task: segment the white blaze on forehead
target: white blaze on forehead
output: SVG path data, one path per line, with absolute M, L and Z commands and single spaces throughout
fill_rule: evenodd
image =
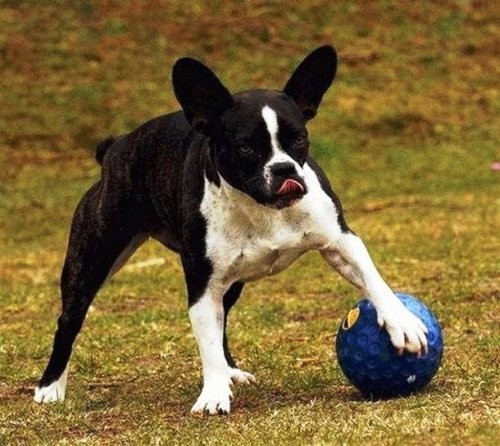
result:
M 262 108 L 262 115 L 271 139 L 271 144 L 273 152 L 279 151 L 278 132 L 278 122 L 276 112 L 267 105 Z
M 303 177 L 303 171 L 301 166 L 290 156 L 282 149 L 278 140 L 279 125 L 276 112 L 270 107 L 267 105 L 262 108 L 262 115 L 268 131 L 270 135 L 271 145 L 272 152 L 270 158 L 265 165 L 263 173 L 266 182 L 269 188 L 273 180 L 272 179 L 271 167 L 275 164 L 282 163 L 290 163 L 294 165 L 298 174 Z

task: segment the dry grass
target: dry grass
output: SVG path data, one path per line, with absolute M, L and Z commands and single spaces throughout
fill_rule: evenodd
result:
M 496 444 L 500 433 L 499 332 L 499 178 L 488 166 L 499 154 L 498 25 L 494 20 L 494 1 L 403 2 L 332 2 L 314 0 L 294 6 L 284 2 L 85 1 L 5 2 L 0 6 L 0 164 L 0 444 L 277 444 Z M 130 260 L 135 263 L 161 258 L 166 264 L 123 270 L 98 296 L 74 351 L 67 403 L 39 407 L 31 402 L 32 389 L 48 357 L 59 306 L 58 279 L 72 211 L 81 194 L 100 175 L 89 149 L 104 135 L 126 131 L 150 117 L 177 108 L 170 86 L 170 67 L 176 58 L 189 53 L 210 63 L 233 90 L 259 86 L 280 87 L 297 61 L 310 49 L 327 41 L 336 44 L 343 58 L 338 79 L 311 128 L 316 153 L 346 205 L 349 223 L 362 235 L 391 286 L 420 295 L 438 315 L 444 328 L 446 350 L 442 368 L 427 390 L 410 398 L 377 402 L 364 401 L 344 379 L 333 355 L 334 334 L 343 314 L 358 298 L 356 291 L 333 274 L 316 254 L 308 255 L 280 275 L 249 285 L 232 316 L 230 336 L 236 356 L 259 379 L 256 386 L 236 389 L 232 415 L 224 418 L 194 417 L 188 413 L 200 387 L 199 360 L 187 317 L 184 287 L 178 259 L 153 243 L 147 244 Z

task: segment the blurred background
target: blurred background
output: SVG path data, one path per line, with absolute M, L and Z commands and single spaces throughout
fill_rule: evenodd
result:
M 217 72 L 230 89 L 235 91 L 252 87 L 282 88 L 291 71 L 306 53 L 321 44 L 332 44 L 338 49 L 341 59 L 336 85 L 329 92 L 318 119 L 313 124 L 317 154 L 322 157 L 346 156 L 362 169 L 377 167 L 391 168 L 402 163 L 410 175 L 427 176 L 430 170 L 439 175 L 468 177 L 451 179 L 454 186 L 471 185 L 488 173 L 489 162 L 497 155 L 499 50 L 498 5 L 489 0 L 422 1 L 341 1 L 311 0 L 292 4 L 287 1 L 230 1 L 140 0 L 16 1 L 2 0 L 0 8 L 0 59 L 2 75 L 0 81 L 0 147 L 5 168 L 0 174 L 3 181 L 28 159 L 74 156 L 80 150 L 91 151 L 97 142 L 107 135 L 129 131 L 146 119 L 178 108 L 170 83 L 171 67 L 177 58 L 188 55 L 201 59 Z M 409 164 L 406 160 L 411 149 L 419 152 Z M 389 156 L 384 150 L 388 144 L 394 149 Z M 451 158 L 443 161 L 445 153 Z

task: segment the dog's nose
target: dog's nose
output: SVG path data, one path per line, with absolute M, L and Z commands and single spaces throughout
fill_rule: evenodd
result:
M 289 177 L 297 174 L 294 164 L 293 164 L 289 162 L 280 162 L 273 164 L 270 166 L 271 172 L 274 176 Z

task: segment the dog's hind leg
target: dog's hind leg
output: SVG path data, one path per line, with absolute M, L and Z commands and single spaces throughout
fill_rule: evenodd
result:
M 47 366 L 35 390 L 34 401 L 39 402 L 63 401 L 65 397 L 68 364 L 74 341 L 81 328 L 90 305 L 96 293 L 112 272 L 114 266 L 118 266 L 131 253 L 126 249 L 133 244 L 136 249 L 139 239 L 133 225 L 129 225 L 115 214 L 102 209 L 102 205 L 99 199 L 99 186 L 97 185 L 88 191 L 78 206 L 73 220 L 67 254 L 61 277 L 62 310 L 58 322 L 53 344 L 53 349 Z

